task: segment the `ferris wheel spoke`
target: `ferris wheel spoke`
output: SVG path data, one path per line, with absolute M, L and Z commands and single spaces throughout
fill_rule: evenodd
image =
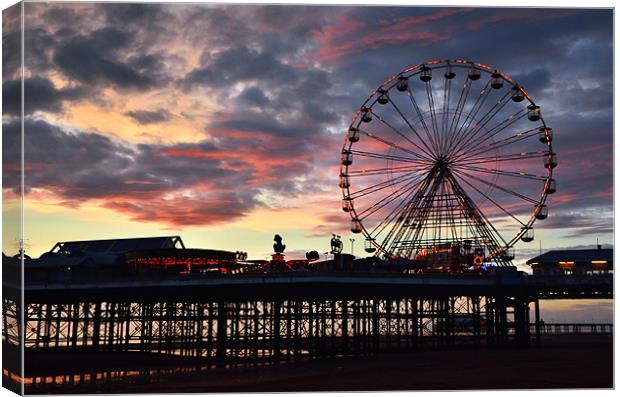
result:
M 412 193 L 415 198 L 415 190 L 412 190 L 387 216 L 374 227 L 370 233 L 371 237 L 377 239 L 386 230 L 388 226 L 392 225 L 392 227 L 382 240 L 381 247 L 387 247 L 389 242 L 392 238 L 394 229 L 404 220 L 403 213 L 409 210 L 409 206 L 406 202 L 412 198 Z
M 348 171 L 348 175 L 351 177 L 360 176 L 367 176 L 388 174 L 406 172 L 410 172 L 419 171 L 419 168 L 412 166 L 404 166 L 402 167 L 390 167 L 369 169 L 365 169 Z
M 431 83 L 426 81 L 425 84 L 427 95 L 427 99 L 429 104 L 429 108 L 431 117 L 431 124 L 433 132 L 435 138 L 435 142 L 434 153 L 440 153 L 441 146 L 439 133 L 437 124 L 435 106 Z
M 481 117 L 478 121 L 476 127 L 470 133 L 470 138 L 475 137 L 480 131 L 484 131 L 483 129 L 495 116 L 498 113 L 510 102 L 510 97 L 509 93 L 505 93 L 503 97 L 494 104 L 494 106 L 489 109 L 486 114 Z M 449 147 L 448 153 L 454 152 L 454 147 L 463 139 L 455 139 L 457 138 L 451 140 L 451 143 Z
M 468 172 L 461 170 L 457 171 L 453 171 L 462 176 L 465 176 L 469 178 L 477 181 L 489 186 L 497 189 L 531 203 L 538 204 L 538 201 L 509 189 L 498 185 L 497 184 L 477 177 L 468 173 Z
M 430 162 L 429 158 L 425 156 L 421 156 L 420 154 L 413 151 L 405 148 L 399 145 L 379 136 L 370 132 L 360 129 L 359 128 L 359 132 L 370 138 L 382 143 L 386 145 L 417 157 L 422 160 L 427 160 Z
M 442 153 L 445 153 L 447 144 L 448 136 L 446 133 L 446 131 L 448 120 L 448 111 L 450 102 L 451 92 L 451 86 L 452 78 L 444 78 L 444 91 L 442 111 L 442 127 L 441 129 L 443 138 L 442 143 Z
M 490 197 L 464 178 L 455 173 L 455 177 L 459 177 L 462 181 L 473 189 L 506 214 L 518 222 L 521 226 L 525 226 L 527 225 L 520 220 L 513 214 L 507 210 Z
M 497 135 L 527 115 L 527 109 L 521 109 L 504 120 L 478 137 L 478 133 L 483 127 L 478 128 L 477 131 L 468 138 L 459 143 L 452 152 L 455 154 L 461 152 L 463 149 L 471 146 L 478 147 L 493 137 Z
M 389 248 L 389 252 L 395 252 L 402 253 L 402 244 L 405 239 L 401 236 L 407 231 L 414 232 L 418 234 L 421 227 L 420 225 L 425 222 L 424 217 L 422 216 L 411 216 L 413 215 L 412 211 L 422 207 L 412 205 L 405 208 L 405 211 L 401 212 L 390 231 L 384 239 L 382 245 Z M 419 222 L 414 225 L 410 223 L 412 218 Z
M 548 180 L 548 176 L 542 176 L 528 173 L 512 171 L 506 171 L 495 169 L 491 169 L 472 166 L 462 165 L 456 165 L 452 168 L 456 170 L 462 168 L 471 171 L 486 173 L 505 176 L 542 181 Z
M 538 126 L 531 129 L 524 131 L 518 133 L 501 140 L 485 145 L 479 149 L 471 152 L 467 154 L 464 153 L 455 157 L 453 161 L 467 160 L 479 155 L 490 152 L 490 151 L 516 143 L 536 135 L 531 133 L 539 130 Z
M 457 163 L 457 166 L 467 165 L 484 164 L 500 162 L 505 162 L 525 160 L 545 157 L 547 154 L 547 152 L 541 152 L 543 153 L 535 152 L 529 152 L 527 153 L 523 153 L 510 155 L 506 155 L 493 157 L 485 157 Z
M 375 213 L 396 200 L 404 194 L 408 194 L 408 192 L 413 191 L 416 187 L 416 185 L 407 183 L 402 186 L 393 192 L 374 203 L 369 206 L 364 210 L 358 213 L 358 218 L 363 219 Z
M 455 208 L 454 206 L 451 206 L 449 213 L 450 221 L 450 230 L 454 241 L 460 241 L 459 237 L 458 226 L 456 222 Z M 459 208 L 456 208 L 457 212 Z
M 416 174 L 404 174 L 385 181 L 383 181 L 378 183 L 348 194 L 351 199 L 357 199 L 364 196 L 384 189 L 393 186 L 396 182 L 400 183 L 404 180 L 414 179 L 416 176 Z
M 464 215 L 472 220 L 472 228 L 478 231 L 473 234 L 487 237 L 490 241 L 486 244 L 490 251 L 491 250 L 498 250 L 500 246 L 496 236 L 506 245 L 506 242 L 500 233 L 496 229 L 481 209 L 472 201 L 456 180 L 453 175 L 450 180 L 457 195 L 462 199 L 463 203 L 462 207 Z
M 416 147 L 423 151 L 429 158 L 433 158 L 434 154 L 433 150 L 428 146 L 424 139 L 422 139 L 417 131 L 413 126 L 394 102 L 390 98 L 389 101 L 394 108 L 409 128 L 415 135 L 426 149 L 426 151 L 416 145 Z
M 384 120 L 382 116 L 378 114 L 371 110 L 371 114 L 373 114 L 379 121 L 385 125 L 394 132 L 410 143 L 419 150 L 423 152 L 432 159 L 432 155 L 427 152 L 408 137 L 385 120 Z
M 409 158 L 393 155 L 376 153 L 356 150 L 350 150 L 351 154 L 363 157 L 373 158 L 385 160 L 389 160 L 407 163 L 414 164 L 418 164 L 422 167 L 430 165 L 431 163 L 427 161 L 421 160 L 417 160 Z
M 447 134 L 450 138 L 449 142 L 453 142 L 455 139 L 456 131 L 456 127 L 460 121 L 460 118 L 468 97 L 471 86 L 471 79 L 467 78 L 464 84 L 460 94 L 458 103 L 450 124 Z
M 414 97 L 410 87 L 408 86 L 406 90 L 407 95 L 418 117 L 428 138 L 429 142 L 431 142 L 431 146 L 436 147 L 434 139 L 428 127 L 420 109 Z M 433 151 L 429 149 L 433 154 L 432 158 L 436 157 L 437 153 Z
M 423 191 L 426 189 L 429 178 L 427 177 L 414 186 L 413 188 L 403 199 L 382 221 L 378 223 L 372 231 L 371 234 L 378 236 L 391 224 L 393 223 L 391 230 L 387 234 L 383 241 L 382 246 L 385 248 L 399 224 L 403 222 L 405 218 L 404 214 L 408 212 L 413 208 L 416 208 L 416 204 Z
M 471 125 L 480 109 L 483 106 L 491 91 L 489 88 L 490 80 L 488 80 L 486 84 L 481 91 L 476 101 L 472 107 L 472 109 L 468 117 L 467 116 L 457 131 L 456 135 L 459 139 L 467 133 L 471 127 Z
M 412 234 L 414 235 L 413 240 L 417 240 L 421 230 L 426 228 L 433 204 L 433 197 L 435 196 L 439 182 L 437 178 L 437 170 L 435 167 L 425 180 L 425 181 L 410 204 L 402 214 L 400 223 L 395 224 L 390 233 L 392 237 L 391 249 L 394 250 L 398 249 L 401 254 L 403 251 L 402 243 L 412 239 Z M 400 249 L 396 246 L 400 245 Z

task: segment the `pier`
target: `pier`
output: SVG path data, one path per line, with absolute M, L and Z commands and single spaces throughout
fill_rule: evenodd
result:
M 527 346 L 540 344 L 541 336 L 551 325 L 540 324 L 539 299 L 612 298 L 612 276 L 555 278 L 553 283 L 540 277 L 525 277 L 516 272 L 499 272 L 495 275 L 478 276 L 438 275 L 433 276 L 341 274 L 287 274 L 187 277 L 162 275 L 134 280 L 105 280 L 64 283 L 28 283 L 25 292 L 25 327 L 19 327 L 19 287 L 5 283 L 3 339 L 6 347 L 18 347 L 22 328 L 25 352 L 71 352 L 76 351 L 161 353 L 191 357 L 203 357 L 221 365 L 239 362 L 252 363 L 274 363 L 305 358 L 360 356 L 391 350 L 440 348 L 458 346 Z M 531 306 L 536 314 L 530 319 Z

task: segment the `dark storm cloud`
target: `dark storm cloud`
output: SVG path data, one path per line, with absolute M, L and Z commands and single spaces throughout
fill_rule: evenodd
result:
M 166 17 L 161 5 L 157 4 L 150 4 L 146 3 L 140 4 L 131 4 L 107 3 L 105 4 L 99 4 L 98 8 L 105 14 L 107 22 L 112 25 L 121 26 L 144 23 L 152 24 L 160 21 Z
M 157 123 L 169 120 L 171 117 L 170 113 L 164 109 L 160 109 L 155 111 L 140 110 L 130 111 L 125 113 L 126 116 L 130 117 L 138 123 L 143 125 Z
M 316 68 L 297 68 L 285 63 L 281 59 L 283 55 L 268 47 L 260 51 L 241 46 L 228 49 L 220 53 L 207 57 L 203 54 L 202 59 L 207 62 L 203 67 L 193 70 L 185 77 L 183 84 L 186 88 L 196 89 L 204 87 L 212 91 L 219 102 L 235 104 L 237 111 L 216 119 L 208 127 L 216 129 L 229 129 L 245 131 L 257 131 L 296 139 L 300 145 L 312 149 L 312 141 L 318 136 L 325 136 L 327 125 L 339 121 L 340 96 L 331 91 L 334 86 L 328 72 Z M 236 96 L 230 92 L 230 84 L 245 83 L 252 84 Z
M 24 80 L 24 95 L 25 115 L 31 114 L 38 110 L 52 112 L 61 112 L 63 109 L 63 102 L 69 100 L 76 100 L 82 98 L 86 95 L 87 90 L 81 87 L 57 89 L 51 81 L 41 77 L 32 77 Z M 21 80 L 13 80 L 4 83 L 2 88 L 3 106 L 3 114 L 8 115 L 16 116 L 20 115 L 21 109 Z
M 611 208 L 592 210 L 588 210 L 585 208 L 578 212 L 562 211 L 556 212 L 543 222 L 537 222 L 536 229 L 572 229 L 566 233 L 566 237 L 579 237 L 595 235 L 602 235 L 613 232 L 613 225 L 609 222 L 612 212 Z
M 115 86 L 119 89 L 129 88 L 146 89 L 154 88 L 167 82 L 168 78 L 161 70 L 161 63 L 156 55 L 149 54 L 132 58 L 127 62 L 119 61 L 119 52 L 131 43 L 131 36 L 127 33 L 112 27 L 107 27 L 95 31 L 86 36 L 78 36 L 68 39 L 59 45 L 55 51 L 53 59 L 55 63 L 65 75 L 81 82 L 90 84 L 95 83 Z
M 251 87 L 244 90 L 238 97 L 240 103 L 244 105 L 248 105 L 251 107 L 259 107 L 268 106 L 270 101 L 269 100 L 261 89 L 257 87 Z
M 73 26 L 79 23 L 84 18 L 77 10 L 72 8 L 50 8 L 42 13 L 42 18 L 48 21 L 52 21 L 55 23 L 61 24 L 65 26 Z
M 541 67 L 522 74 L 514 74 L 510 76 L 521 86 L 524 87 L 531 96 L 535 97 L 539 97 L 545 89 L 551 88 L 551 71 Z
M 54 38 L 41 28 L 34 27 L 24 29 L 24 65 L 30 70 L 37 72 L 47 70 L 51 65 L 49 58 L 51 49 L 55 42 Z M 18 77 L 14 75 L 21 68 L 21 29 L 13 30 L 10 29 L 3 32 L 3 72 L 4 80 L 8 77 L 13 78 Z
M 297 74 L 293 69 L 284 65 L 276 59 L 274 55 L 266 50 L 261 52 L 244 47 L 235 47 L 221 53 L 213 60 L 209 62 L 207 66 L 193 70 L 185 79 L 185 84 L 189 86 L 196 84 L 203 84 L 211 86 L 224 86 L 239 81 L 258 79 L 273 82 L 277 81 L 283 84 L 292 83 Z
M 198 180 L 231 175 L 230 171 L 218 169 L 218 160 L 201 159 L 199 161 L 178 157 L 165 157 L 164 151 L 170 147 L 151 145 L 132 146 L 95 133 L 72 133 L 44 121 L 27 119 L 25 127 L 26 164 L 38 164 L 37 169 L 27 173 L 27 186 L 32 188 L 53 186 L 55 190 L 60 191 L 68 199 L 87 199 L 143 191 L 170 190 L 193 184 Z M 17 136 L 10 133 L 19 128 L 19 123 L 9 123 L 2 126 L 9 132 L 9 136 Z M 18 163 L 18 153 L 4 152 L 9 163 Z M 200 150 L 216 150 L 208 143 L 203 143 Z M 127 184 L 126 181 L 140 181 L 141 183 Z

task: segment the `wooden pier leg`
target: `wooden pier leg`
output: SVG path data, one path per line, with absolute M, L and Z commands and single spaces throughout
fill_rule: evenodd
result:
M 401 328 L 402 324 L 401 323 L 402 319 L 401 315 L 402 299 L 399 299 L 395 301 L 396 305 L 396 334 L 397 342 L 396 340 L 397 349 L 400 350 L 401 346 Z
M 412 327 L 411 332 L 412 342 L 412 346 L 415 350 L 418 346 L 418 339 L 419 331 L 418 314 L 419 298 L 415 297 L 411 299 L 412 309 L 412 322 L 411 320 Z
M 207 306 L 207 338 L 207 357 L 210 359 L 214 357 L 214 347 L 216 347 L 213 339 L 214 331 L 214 324 L 215 320 L 214 311 L 214 302 L 209 302 Z
M 78 332 L 79 325 L 80 319 L 80 307 L 79 303 L 73 303 L 72 316 L 71 320 L 72 322 L 71 346 L 71 350 L 77 350 Z
M 392 350 L 392 343 L 393 339 L 391 333 L 392 335 L 392 305 L 393 301 L 390 299 L 385 300 L 385 310 L 386 332 L 386 350 Z
M 342 325 L 341 327 L 342 353 L 345 357 L 349 355 L 349 331 L 348 320 L 349 322 L 348 313 L 348 300 L 344 299 L 341 302 L 341 311 L 342 313 L 341 317 Z
M 273 331 L 271 337 L 273 341 L 274 350 L 273 354 L 273 358 L 276 365 L 280 364 L 281 356 L 281 309 L 282 301 L 275 301 L 273 307 L 274 308 L 273 315 Z
M 294 322 L 293 320 L 294 328 L 294 359 L 298 361 L 301 357 L 302 349 L 302 324 L 303 320 L 302 313 L 304 305 L 302 301 L 296 300 L 294 304 Z
M 308 330 L 307 341 L 307 345 L 308 353 L 310 358 L 314 358 L 316 353 L 316 339 L 315 341 L 316 335 L 316 331 L 314 319 L 314 301 L 310 299 L 307 303 L 308 307 L 308 315 L 307 322 Z
M 358 355 L 360 350 L 359 340 L 360 324 L 359 319 L 360 321 L 359 308 L 359 300 L 353 300 L 352 303 L 352 314 L 353 318 L 352 322 L 353 350 L 353 355 Z
M 93 351 L 99 351 L 100 341 L 100 336 L 101 314 L 101 302 L 96 302 L 95 306 L 93 318 L 93 334 L 92 347 Z
M 259 345 L 259 331 L 260 327 L 259 316 L 259 302 L 255 301 L 253 303 L 253 328 L 252 351 L 252 355 L 254 364 L 258 364 L 258 359 L 259 353 L 258 355 Z
M 535 305 L 535 328 L 536 346 L 541 348 L 542 344 L 541 338 L 540 319 L 540 307 L 539 300 L 538 298 L 534 301 Z
M 507 309 L 506 298 L 502 296 L 500 298 L 499 296 L 495 298 L 497 304 L 496 309 L 498 317 L 498 333 L 500 337 L 499 343 L 502 345 L 508 345 L 508 332 Z
M 292 317 L 293 303 L 291 300 L 287 300 L 286 303 L 285 313 L 286 335 L 286 361 L 290 361 L 292 357 L 293 343 Z
M 124 344 L 123 351 L 129 351 L 130 346 L 131 330 L 133 320 L 132 311 L 132 303 L 128 301 L 125 305 L 126 308 L 125 312 L 125 316 L 124 323 L 125 329 Z M 137 306 L 141 304 L 136 303 Z
M 226 304 L 223 302 L 218 302 L 217 307 L 217 322 L 216 345 L 216 360 L 217 366 L 222 368 L 225 367 L 225 364 L 227 356 L 226 350 L 227 348 L 227 313 Z
M 379 312 L 378 307 L 379 305 L 376 299 L 373 299 L 372 304 L 372 311 L 371 315 L 372 321 L 373 346 L 372 347 L 373 351 L 378 351 L 380 347 L 379 334 L 380 336 L 379 329 Z

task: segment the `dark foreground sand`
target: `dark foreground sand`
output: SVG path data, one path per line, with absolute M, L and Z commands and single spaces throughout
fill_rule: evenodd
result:
M 213 369 L 196 373 L 162 376 L 157 380 L 142 375 L 109 384 L 69 385 L 44 391 L 39 389 L 30 392 L 75 393 L 204 392 L 242 392 L 411 390 L 505 389 L 586 388 L 613 388 L 613 350 L 611 337 L 580 336 L 576 337 L 556 337 L 545 341 L 545 346 L 541 348 L 468 349 L 447 351 L 430 351 L 393 353 L 361 358 L 327 359 L 253 368 Z

